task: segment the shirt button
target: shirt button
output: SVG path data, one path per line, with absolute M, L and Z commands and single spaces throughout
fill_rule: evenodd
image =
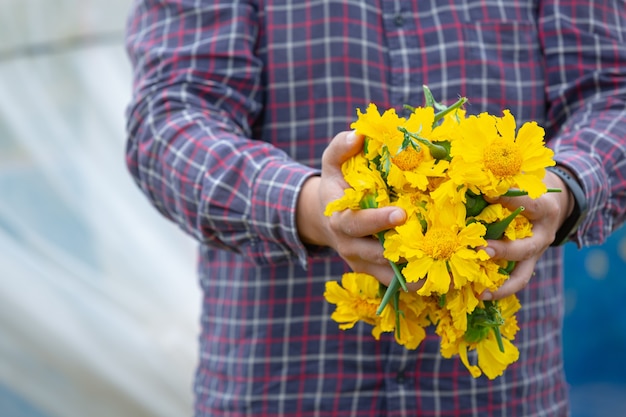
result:
M 394 21 L 394 22 L 397 27 L 399 27 L 403 26 L 404 22 L 404 18 L 401 13 L 399 13 L 395 16 Z
M 406 375 L 404 371 L 399 371 L 396 376 L 396 382 L 399 384 L 404 384 L 406 381 Z

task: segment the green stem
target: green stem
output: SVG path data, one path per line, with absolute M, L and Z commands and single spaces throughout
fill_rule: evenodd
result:
M 433 143 L 427 139 L 423 138 L 416 134 L 408 131 L 405 127 L 399 126 L 398 130 L 405 134 L 405 135 L 426 146 L 427 146 L 433 158 L 440 160 L 445 160 L 449 159 L 449 153 L 447 149 L 443 146 L 439 145 Z
M 393 298 L 393 304 L 395 312 L 396 323 L 395 327 L 398 340 L 401 340 L 401 333 L 400 318 L 400 314 L 402 314 L 400 310 L 399 299 L 400 295 L 398 291 L 396 291 Z
M 497 313 L 497 319 L 495 320 L 497 324 L 491 327 L 495 335 L 498 346 L 500 351 L 503 352 L 505 351 L 499 326 L 504 322 L 501 317 L 498 310 L 493 301 L 485 301 L 484 303 L 487 310 L 491 312 L 492 314 Z
M 398 292 L 399 285 L 399 281 L 395 275 L 387 289 L 376 312 L 377 315 L 380 315 L 393 296 Z
M 515 190 L 511 189 L 506 192 L 506 193 L 501 196 L 506 197 L 513 197 L 524 196 L 528 195 L 528 192 L 521 190 Z M 562 190 L 558 188 L 549 188 L 548 187 L 547 192 L 551 193 L 554 192 L 561 192 Z
M 405 278 L 404 277 L 397 264 L 389 259 L 389 263 L 392 268 L 394 272 L 394 278 L 392 279 L 397 279 L 401 288 L 406 292 L 408 291 Z M 376 234 L 379 240 L 379 241 L 384 248 L 385 237 L 384 239 L 384 232 L 380 232 Z
M 500 351 L 503 352 L 505 351 L 504 346 L 502 339 L 501 333 L 499 327 L 492 327 L 493 330 L 496 337 L 496 338 L 498 345 Z
M 469 100 L 465 97 L 461 97 L 453 104 L 444 110 L 440 111 L 435 114 L 435 123 L 444 117 L 451 112 L 459 108 L 463 105 Z

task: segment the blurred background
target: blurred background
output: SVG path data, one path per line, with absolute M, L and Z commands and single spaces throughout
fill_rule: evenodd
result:
M 183 416 L 192 414 L 192 378 L 195 365 L 200 296 L 195 279 L 195 244 L 153 210 L 129 178 L 124 163 L 124 111 L 130 95 L 130 69 L 123 46 L 124 24 L 131 0 L 0 0 L 0 417 L 100 417 Z M 566 311 L 564 349 L 572 396 L 572 417 L 613 417 L 626 415 L 626 231 L 622 229 L 603 246 L 579 251 L 571 244 L 567 247 Z

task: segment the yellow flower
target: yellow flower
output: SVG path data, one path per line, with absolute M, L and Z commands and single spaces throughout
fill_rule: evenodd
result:
M 480 261 L 479 263 L 483 273 L 478 276 L 479 279 L 473 281 L 472 284 L 473 289 L 476 294 L 481 294 L 486 290 L 495 291 L 508 279 L 509 275 L 500 272 L 500 270 L 507 266 L 507 261 L 503 260 L 487 259 L 489 260 Z
M 482 371 L 488 378 L 493 379 L 501 375 L 508 366 L 518 360 L 519 356 L 519 352 L 516 346 L 510 342 L 507 338 L 502 338 L 502 342 L 504 346 L 504 351 L 501 351 L 493 331 L 490 331 L 486 337 L 477 344 L 476 348 L 478 355 L 478 365 Z
M 431 136 L 430 135 L 431 140 L 440 142 L 443 141 L 447 141 L 451 143 L 461 137 L 461 130 L 459 126 L 461 121 L 466 118 L 466 110 L 459 108 L 447 114 L 433 130 Z
M 381 324 L 380 328 L 384 331 L 393 331 L 397 343 L 409 349 L 416 349 L 425 337 L 426 333 L 425 329 L 430 323 L 427 318 L 427 305 L 422 298 L 413 293 L 399 292 L 398 312 L 394 307 L 384 309 L 381 315 Z M 388 304 L 390 307 L 393 303 Z
M 515 263 L 499 259 L 490 259 L 486 252 L 476 248 L 487 245 L 486 239 L 521 239 L 532 235 L 532 224 L 516 210 L 512 212 L 500 204 L 489 204 L 487 200 L 499 197 L 511 189 L 520 189 L 534 199 L 547 191 L 542 181 L 547 167 L 554 165 L 553 152 L 544 145 L 544 130 L 534 122 L 526 123 L 518 130 L 514 118 L 507 109 L 500 118 L 486 113 L 468 117 L 462 108 L 464 97 L 445 110 L 424 86 L 426 107 L 416 107 L 408 118 L 399 117 L 393 108 L 381 113 L 373 102 L 364 112 L 357 108 L 357 118 L 350 127 L 366 137 L 363 151 L 343 163 L 342 170 L 347 186 L 342 197 L 328 204 L 324 213 L 330 216 L 334 212 L 392 205 L 403 208 L 408 215 L 405 223 L 378 236 L 384 247 L 384 253 L 397 274 L 387 291 L 374 277 L 361 273 L 345 273 L 340 282 L 327 282 L 324 297 L 336 307 L 331 316 L 343 330 L 350 329 L 359 321 L 370 324 L 375 340 L 385 332 L 393 332 L 397 343 L 409 349 L 416 349 L 426 336 L 426 328 L 433 325 L 440 340 L 440 353 L 445 359 L 457 355 L 475 378 L 483 374 L 492 379 L 502 374 L 507 367 L 518 359 L 519 352 L 512 342 L 520 329 L 515 314 L 522 307 L 515 295 L 496 301 L 480 301 L 477 296 L 486 290 L 494 291 L 506 281 Z M 406 282 L 423 282 L 419 291 L 407 292 L 396 289 Z M 471 364 L 469 354 L 472 350 L 476 353 Z
M 468 184 L 476 187 L 484 194 L 490 197 L 498 197 L 511 188 L 518 188 L 527 192 L 531 198 L 537 198 L 548 190 L 542 180 L 545 174 L 545 168 L 555 164 L 552 158 L 554 154 L 552 150 L 544 146 L 544 130 L 534 122 L 525 123 L 516 134 L 515 118 L 505 109 L 501 118 L 484 113 L 464 119 L 461 123 L 464 139 L 453 141 L 451 151 L 453 162 L 450 167 L 449 174 L 457 184 Z
M 447 161 L 439 161 L 433 158 L 426 146 L 421 146 L 419 151 L 410 146 L 391 158 L 391 163 L 388 178 L 388 184 L 398 190 L 406 190 L 410 192 L 411 189 L 425 190 L 429 187 L 431 177 L 444 177 L 449 164 Z
M 408 219 L 406 223 L 395 228 L 396 233 L 388 233 L 385 238 L 385 257 L 397 263 L 402 257 L 408 262 L 402 273 L 408 282 L 414 282 L 426 278 L 423 286 L 418 290 L 418 294 L 425 296 L 435 293 L 443 294 L 448 292 L 452 275 L 455 288 L 461 288 L 468 280 L 473 281 L 482 272 L 477 261 L 489 259 L 484 251 L 477 251 L 473 248 L 487 244 L 483 238 L 485 226 L 477 222 L 466 226 L 464 217 L 465 209 L 461 204 L 450 204 L 442 206 L 434 206 L 428 207 L 426 221 L 428 227 L 424 230 L 418 218 Z
M 467 315 L 469 314 L 475 309 L 479 302 L 473 290 L 472 286 L 466 285 L 462 287 L 453 289 L 447 294 L 445 307 L 449 310 L 451 315 L 453 324 L 455 328 L 463 332 L 467 331 Z
M 339 323 L 339 328 L 343 330 L 350 329 L 359 321 L 363 321 L 371 325 L 376 326 L 380 324 L 380 317 L 375 313 L 380 302 L 379 291 L 379 283 L 375 278 L 367 274 L 351 272 L 353 273 L 347 273 L 342 276 L 341 285 L 335 281 L 330 281 L 326 283 L 326 290 L 323 295 L 329 303 L 337 305 L 331 316 L 333 320 Z
M 351 124 L 351 128 L 356 130 L 357 133 L 363 135 L 368 139 L 366 153 L 367 158 L 371 160 L 382 154 L 382 148 L 384 144 L 391 150 L 396 150 L 400 148 L 403 140 L 403 134 L 398 130 L 398 126 L 404 125 L 406 119 L 398 116 L 394 109 L 388 109 L 381 115 L 378 110 L 376 104 L 370 103 L 364 114 L 357 108 L 357 120 Z
M 468 342 L 462 341 L 459 345 L 459 356 L 462 362 L 470 372 L 475 379 L 483 373 L 491 380 L 503 374 L 504 370 L 511 364 L 519 359 L 519 349 L 506 338 L 501 339 L 505 350 L 503 352 L 500 349 L 494 333 L 490 331 L 483 340 L 476 344 L 475 348 L 477 352 L 478 360 L 478 366 L 470 364 L 468 358 L 468 350 L 472 350 L 468 346 Z
M 429 202 L 431 201 L 427 193 L 418 191 L 410 193 L 402 193 L 398 195 L 396 200 L 391 204 L 405 210 L 407 218 L 418 216 L 422 219 L 426 214 L 426 208 Z
M 463 363 L 475 378 L 484 373 L 490 380 L 500 376 L 509 365 L 518 360 L 519 352 L 516 346 L 511 342 L 519 329 L 515 315 L 521 306 L 516 296 L 512 295 L 501 300 L 492 303 L 487 307 L 487 301 L 477 311 L 482 319 L 477 321 L 479 327 L 473 328 L 470 339 L 465 334 L 465 340 L 459 343 L 459 355 Z M 468 358 L 467 351 L 476 349 L 478 360 L 478 365 L 470 365 Z M 496 323 L 501 336 L 499 342 L 493 327 Z M 494 314 L 494 307 L 499 313 Z
M 461 347 L 464 342 L 463 336 L 465 331 L 460 330 L 455 326 L 453 324 L 452 316 L 448 310 L 444 308 L 437 308 L 437 314 L 432 314 L 438 318 L 434 322 L 436 327 L 435 330 L 436 334 L 440 336 L 440 352 L 443 358 L 450 358 L 457 354 L 463 353 Z
M 389 185 L 399 190 L 414 188 L 424 191 L 429 186 L 429 177 L 443 177 L 448 167 L 448 161 L 434 159 L 427 145 L 410 138 L 408 142 L 405 137 L 400 146 L 390 145 L 389 150 L 391 157 L 391 164 L 388 179 Z M 435 117 L 434 109 L 430 107 L 417 107 L 401 127 L 412 133 L 416 134 L 427 141 L 430 141 L 433 134 L 433 126 Z
M 466 193 L 467 187 L 464 185 L 460 185 L 449 179 L 447 179 L 437 185 L 437 187 L 430 192 L 430 195 L 437 205 L 456 204 L 461 203 L 465 204 L 466 200 Z M 454 163 L 453 159 L 452 163 Z
M 330 317 L 339 324 L 339 329 L 346 330 L 352 328 L 359 320 L 374 326 L 371 333 L 377 341 L 383 332 L 394 332 L 397 343 L 404 346 L 408 349 L 416 349 L 426 335 L 425 327 L 430 324 L 428 320 L 427 304 L 419 297 L 414 294 L 404 293 L 399 293 L 398 311 L 391 302 L 385 307 L 380 315 L 375 314 L 381 300 L 379 293 L 379 283 L 374 277 L 367 274 L 351 272 L 343 275 L 341 285 L 334 281 L 327 282 L 324 296 L 329 303 L 335 304 L 336 308 Z
M 475 365 L 471 365 L 469 362 L 468 353 L 469 348 L 469 344 L 463 340 L 459 342 L 458 351 L 459 356 L 462 362 L 469 371 L 474 378 L 478 378 L 482 373 L 479 367 Z
M 521 309 L 521 305 L 516 295 L 514 294 L 498 301 L 498 305 L 505 322 L 501 327 L 501 332 L 503 337 L 513 340 L 519 328 L 515 314 Z
M 344 195 L 338 199 L 328 203 L 324 215 L 329 216 L 333 213 L 347 209 L 355 210 L 361 208 L 361 203 L 366 196 L 374 196 L 377 208 L 389 205 L 389 198 L 386 185 L 378 170 L 370 168 L 370 163 L 360 152 L 347 160 L 342 166 L 342 170 L 345 180 L 351 187 L 344 190 Z

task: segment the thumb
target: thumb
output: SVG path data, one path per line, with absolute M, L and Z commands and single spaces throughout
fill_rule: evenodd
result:
M 327 172 L 332 171 L 341 170 L 341 165 L 351 157 L 362 150 L 364 137 L 362 135 L 358 135 L 355 131 L 345 131 L 338 134 L 333 138 L 324 152 L 322 158 L 322 170 Z

